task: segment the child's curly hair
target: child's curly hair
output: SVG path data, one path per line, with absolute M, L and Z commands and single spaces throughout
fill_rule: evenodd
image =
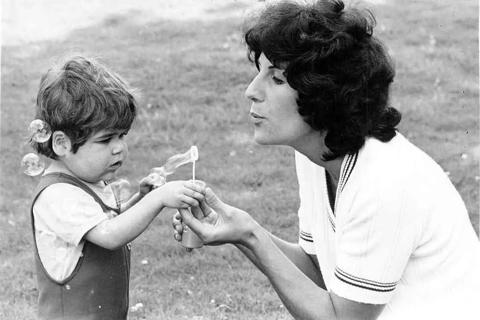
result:
M 40 85 L 37 96 L 36 111 L 36 118 L 42 120 L 50 125 L 52 131 L 63 131 L 70 139 L 72 143 L 72 152 L 76 152 L 93 134 L 104 129 L 129 130 L 136 115 L 137 103 L 133 95 L 133 90 L 128 87 L 127 83 L 118 76 L 96 61 L 92 59 L 79 56 L 74 56 L 69 58 L 63 63 L 48 70 L 41 79 Z M 46 142 L 42 143 L 31 141 L 32 146 L 37 152 L 53 159 L 57 158 L 52 148 L 52 138 Z
M 381 42 L 372 36 L 375 19 L 369 10 L 345 9 L 343 2 L 336 0 L 325 0 L 309 4 L 302 4 L 286 1 L 269 5 L 254 21 L 245 33 L 245 40 L 248 47 L 249 60 L 258 65 L 259 58 L 262 53 L 276 66 L 284 69 L 288 84 L 298 92 L 299 113 L 312 128 L 326 132 L 325 142 L 330 151 L 322 155 L 326 161 L 348 154 L 356 153 L 363 145 L 367 136 L 371 136 L 383 141 L 389 141 L 395 134 L 396 128 L 402 116 L 396 109 L 388 106 L 389 87 L 393 80 L 395 73 L 391 60 Z

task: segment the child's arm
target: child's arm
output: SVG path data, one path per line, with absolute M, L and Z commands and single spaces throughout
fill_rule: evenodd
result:
M 152 190 L 154 189 L 153 180 L 152 176 L 147 176 L 142 179 L 139 184 L 139 192 L 135 193 L 129 200 L 122 204 L 121 205 L 120 211 L 123 212 L 127 210 L 137 203 L 139 201 L 147 194 Z
M 191 181 L 173 181 L 153 190 L 145 196 L 133 206 L 121 214 L 113 218 L 100 223 L 92 229 L 85 235 L 85 239 L 107 249 L 116 249 L 126 244 L 134 239 L 143 232 L 146 228 L 161 210 L 166 207 L 179 208 L 187 208 L 191 206 L 198 206 L 200 201 L 204 200 L 205 187 L 197 184 Z

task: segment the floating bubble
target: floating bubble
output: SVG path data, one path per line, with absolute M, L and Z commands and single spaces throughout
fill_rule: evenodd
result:
M 149 173 L 149 177 L 152 181 L 152 185 L 153 183 L 154 187 L 159 187 L 166 183 L 166 176 L 165 171 L 163 167 L 158 167 L 160 168 L 154 168 L 152 169 L 150 175 Z
M 192 163 L 194 164 L 197 159 L 198 161 L 198 149 L 196 146 L 192 146 L 187 152 L 180 154 L 176 154 L 170 157 L 162 167 L 157 167 L 152 169 L 149 176 L 153 181 L 153 186 L 158 187 L 166 183 L 166 176 L 173 174 L 177 168 L 188 163 Z
M 177 154 L 169 158 L 166 162 L 164 166 L 165 174 L 168 175 L 172 174 L 175 170 L 177 168 L 187 163 L 190 163 L 198 160 L 198 149 L 196 146 L 192 146 L 188 151 L 182 154 Z
M 45 167 L 44 163 L 37 154 L 33 153 L 28 153 L 23 157 L 21 162 L 21 166 L 23 169 L 25 174 L 29 176 L 36 176 L 40 174 L 44 171 Z
M 130 307 L 130 311 L 132 312 L 136 312 L 140 310 L 144 307 L 143 303 L 139 303 L 135 304 L 136 305 Z
M 128 180 L 121 178 L 109 183 L 109 184 L 118 202 L 123 203 L 127 201 L 131 196 L 132 192 L 131 191 L 131 186 Z
M 31 140 L 37 142 L 37 143 L 41 143 L 45 142 L 49 140 L 52 134 L 50 126 L 45 122 L 39 119 L 34 119 L 30 124 L 28 129 L 29 131 Z

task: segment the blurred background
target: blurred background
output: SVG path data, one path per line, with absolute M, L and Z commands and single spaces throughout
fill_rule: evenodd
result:
M 32 238 L 29 212 L 31 197 L 38 178 L 24 175 L 19 163 L 24 154 L 32 151 L 26 143 L 28 125 L 34 116 L 35 97 L 41 75 L 55 62 L 65 55 L 77 53 L 95 57 L 123 76 L 139 93 L 140 108 L 137 119 L 128 136 L 130 155 L 118 175 L 134 184 L 152 168 L 162 165 L 168 157 L 197 144 L 200 157 L 197 163 L 197 177 L 208 182 L 224 200 L 249 211 L 258 221 L 275 234 L 290 241 L 297 240 L 298 190 L 294 167 L 293 150 L 283 147 L 254 145 L 248 117 L 249 103 L 242 94 L 257 71 L 247 60 L 241 32 L 243 23 L 249 14 L 265 3 L 251 0 L 154 1 L 100 0 L 81 1 L 67 0 L 1 0 L 1 25 L 0 246 L 0 319 L 34 319 L 37 294 L 34 273 Z M 364 2 L 375 14 L 378 23 L 373 33 L 384 41 L 395 62 L 397 75 L 392 88 L 391 104 L 402 112 L 401 132 L 435 159 L 447 173 L 466 203 L 472 223 L 478 235 L 480 169 L 478 49 L 478 0 L 415 1 L 378 0 Z M 233 247 L 202 248 L 189 253 L 173 240 L 170 211 L 161 214 L 133 244 L 129 319 L 291 319 L 265 277 Z M 190 179 L 191 167 L 182 167 L 172 179 Z

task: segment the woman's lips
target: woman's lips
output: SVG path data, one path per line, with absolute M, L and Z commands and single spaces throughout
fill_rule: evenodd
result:
M 254 112 L 250 111 L 250 113 L 251 121 L 255 124 L 257 124 L 261 122 L 266 118 Z

